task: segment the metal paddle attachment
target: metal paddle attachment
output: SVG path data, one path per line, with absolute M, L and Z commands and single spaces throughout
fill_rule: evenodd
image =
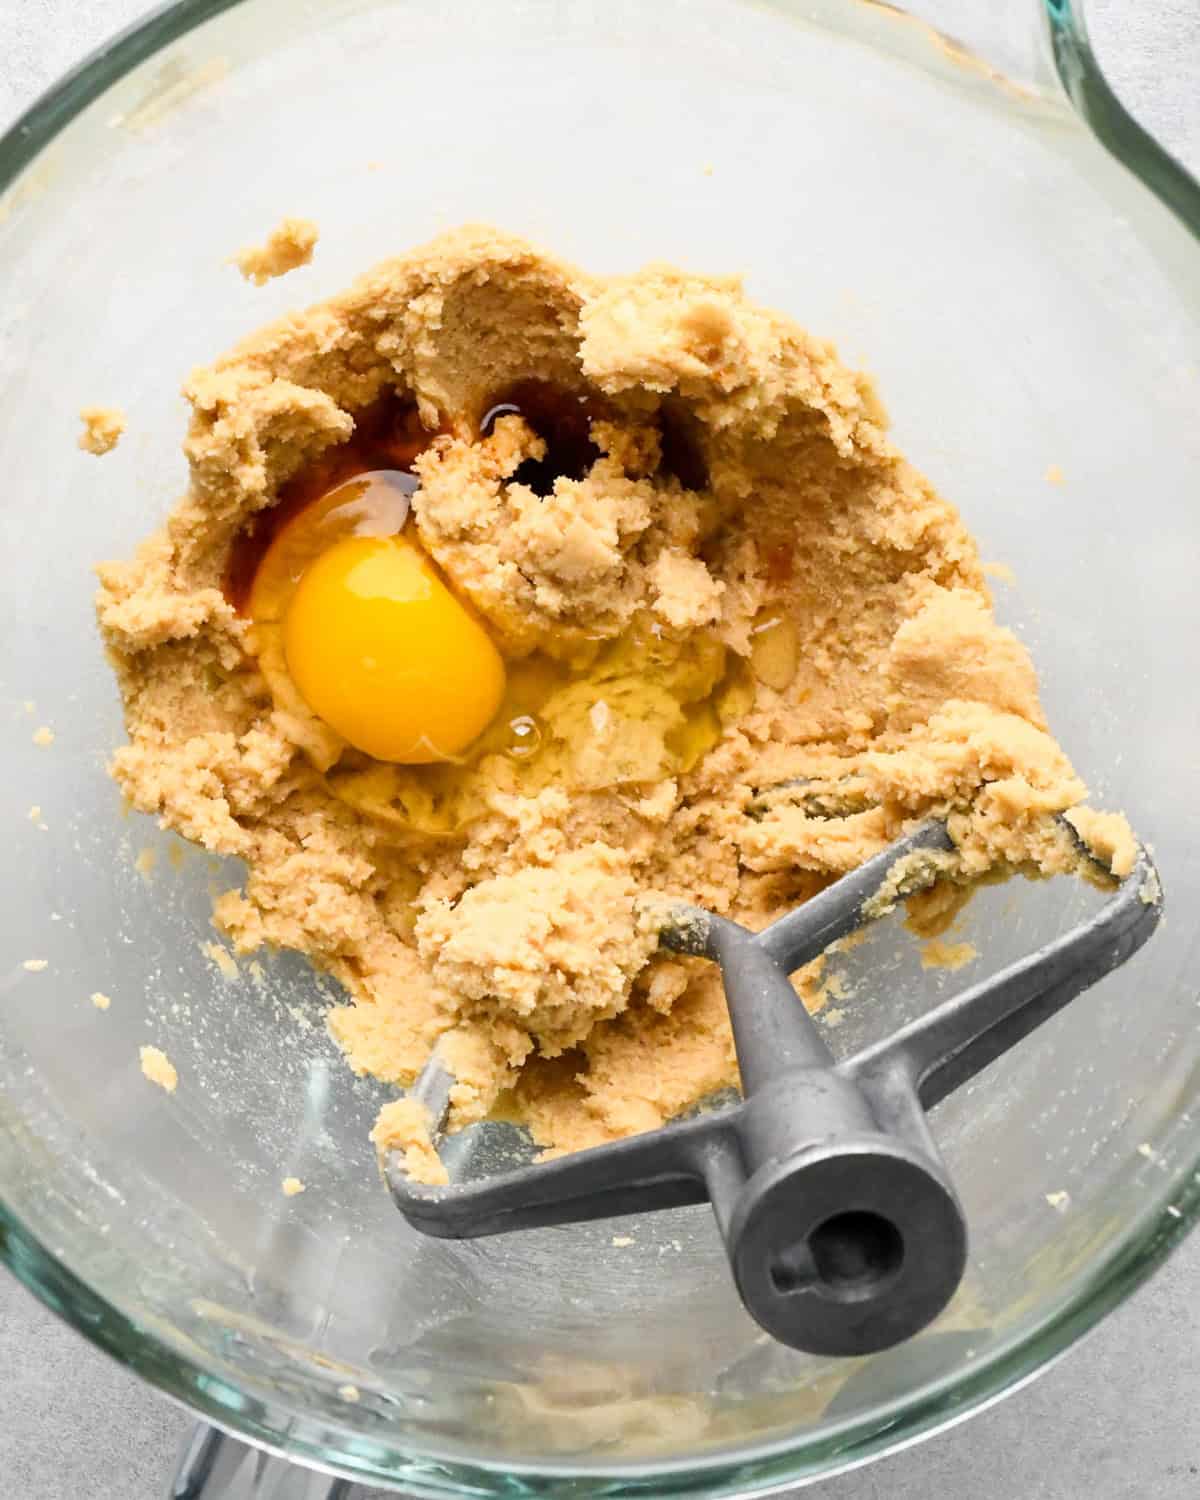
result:
M 697 907 L 674 907 L 665 919 L 660 942 L 674 951 L 709 958 L 721 968 L 741 1074 L 744 1102 L 638 1136 L 467 1184 L 429 1187 L 408 1178 L 402 1152 L 389 1152 L 384 1169 L 394 1200 L 409 1223 L 429 1235 L 463 1239 L 712 1201 L 741 1300 L 760 1325 L 782 1343 L 820 1355 L 864 1355 L 897 1344 L 925 1327 L 952 1298 L 965 1268 L 968 1235 L 964 1214 L 927 1125 L 925 1112 L 1138 949 L 1154 930 L 1162 911 L 1159 881 L 1146 852 L 1093 918 L 848 1059 L 836 1063 L 787 977 L 871 918 L 890 870 L 907 855 L 953 848 L 943 823 L 928 822 L 757 935 Z M 434 1054 L 414 1089 L 440 1133 L 454 1080 Z

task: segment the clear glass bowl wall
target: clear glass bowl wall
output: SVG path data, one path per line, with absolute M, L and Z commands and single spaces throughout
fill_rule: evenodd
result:
M 0 699 L 6 766 L 0 1021 L 0 1248 L 17 1273 L 96 1340 L 201 1411 L 291 1452 L 428 1493 L 547 1491 L 573 1473 L 580 1493 L 733 1493 L 836 1467 L 946 1420 L 1038 1366 L 1136 1283 L 1192 1218 L 1199 1139 L 1194 918 L 1200 887 L 1197 725 L 1200 252 L 1187 230 L 1079 122 L 1026 30 L 999 60 L 1029 75 L 1007 80 L 899 12 L 846 0 L 773 7 L 718 0 L 500 5 L 256 1 L 182 7 L 90 70 L 0 150 L 3 167 L 93 95 L 0 198 L 0 473 Z M 744 275 L 752 295 L 791 314 L 877 374 L 901 446 L 960 507 L 988 556 L 1015 570 L 997 604 L 1040 663 L 1050 721 L 1103 805 L 1125 809 L 1156 850 L 1171 915 L 1146 952 L 938 1111 L 933 1122 L 972 1223 L 972 1265 L 957 1303 L 916 1345 L 869 1362 L 823 1362 L 773 1346 L 740 1311 L 706 1210 L 460 1245 L 421 1240 L 399 1220 L 380 1185 L 366 1135 L 383 1089 L 346 1071 L 320 1022 L 331 988 L 286 955 L 227 980 L 211 960 L 210 886 L 238 878 L 122 810 L 103 764 L 122 734 L 119 705 L 92 626 L 90 565 L 131 550 L 183 489 L 181 378 L 264 320 L 335 290 L 375 260 L 467 219 L 497 222 L 601 272 L 659 259 Z M 885 927 L 854 958 L 860 995 L 832 1042 L 839 1049 L 883 1033 L 956 983 L 922 972 L 910 940 Z M 975 901 L 966 934 L 995 968 L 1081 915 L 1087 891 L 1010 884 Z M 226 258 L 288 213 L 315 217 L 323 231 L 314 266 L 260 290 L 242 284 Z M 76 450 L 78 408 L 99 401 L 128 409 L 129 433 L 101 464 Z M 138 1046 L 163 1046 L 181 1071 L 173 1098 L 140 1079 Z

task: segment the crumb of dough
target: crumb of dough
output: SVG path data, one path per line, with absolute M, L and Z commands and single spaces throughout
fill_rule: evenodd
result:
M 702 170 L 703 175 L 708 176 L 712 176 L 714 171 L 713 163 L 709 162 L 703 165 Z
M 1065 1189 L 1044 1194 L 1045 1199 L 1048 1204 L 1059 1212 L 1065 1213 L 1070 1205 L 1070 1194 Z
M 139 850 L 134 860 L 134 867 L 138 874 L 147 880 L 151 876 L 157 864 L 157 852 L 153 847 L 145 846 Z
M 1122 814 L 1103 812 L 1086 807 L 1076 807 L 1067 812 L 1066 817 L 1090 851 L 1119 880 L 1131 873 L 1137 861 L 1138 845 L 1127 820 Z
M 310 263 L 318 237 L 318 228 L 312 221 L 288 216 L 271 233 L 263 245 L 245 247 L 234 256 L 234 260 L 244 278 L 260 285 Z
M 28 810 L 27 816 L 30 821 L 36 823 L 41 820 L 42 812 L 40 805 L 34 804 Z
M 859 928 L 834 941 L 826 950 L 827 955 L 850 953 L 862 946 L 869 940 L 870 933 L 868 928 Z
M 201 952 L 213 962 L 223 979 L 230 981 L 237 980 L 241 974 L 236 960 L 226 947 L 216 942 L 202 942 L 200 946 Z
M 1065 484 L 1065 474 L 1061 467 L 1057 464 L 1050 464 L 1046 469 L 1044 477 L 1046 482 L 1058 486 Z
M 635 1242 L 634 1238 L 630 1236 L 613 1236 L 611 1242 L 613 1248 L 626 1248 L 633 1245 Z
M 97 991 L 92 993 L 90 997 L 92 1005 L 97 1009 L 103 1011 L 108 1010 L 111 1004 L 111 998 L 103 992 Z
M 978 950 L 970 942 L 947 942 L 939 938 L 931 938 L 921 946 L 921 964 L 924 969 L 943 969 L 953 971 L 960 969 L 978 957 Z
M 177 1087 L 178 1079 L 177 1070 L 162 1050 L 152 1045 L 143 1045 L 139 1049 L 141 1071 L 146 1079 L 162 1088 L 166 1093 L 173 1093 Z
M 293 1176 L 289 1176 L 282 1180 L 282 1191 L 285 1196 L 292 1197 L 302 1193 L 306 1190 L 305 1184 L 299 1179 Z
M 889 868 L 886 875 L 875 893 L 863 906 L 863 914 L 867 921 L 873 921 L 892 912 L 900 901 L 928 888 L 932 888 L 945 877 L 953 876 L 959 866 L 954 852 L 937 849 L 918 849 L 898 858 Z
M 41 748 L 47 748 L 53 744 L 55 739 L 55 732 L 48 726 L 42 725 L 32 734 L 32 740 L 35 745 Z
M 83 427 L 77 443 L 83 451 L 99 456 L 106 454 L 115 448 L 126 427 L 126 415 L 121 409 L 113 407 L 89 406 L 79 411 Z
M 821 986 L 822 991 L 820 1008 L 822 1011 L 830 1000 L 843 1001 L 852 997 L 852 989 L 844 975 L 837 972 L 831 972 L 825 978 Z
M 33 973 L 44 971 L 48 966 L 48 960 L 43 958 L 30 958 L 23 961 L 22 966 L 26 971 Z
M 738 1080 L 719 974 L 701 959 L 657 951 L 647 903 L 693 903 L 757 929 L 812 896 L 929 816 L 946 820 L 954 850 L 916 856 L 893 871 L 875 910 L 906 901 L 909 925 L 925 940 L 946 932 L 976 881 L 1008 872 L 1071 873 L 1086 861 L 1060 820 L 1087 792 L 1047 724 L 1026 647 L 996 620 L 977 547 L 956 511 L 894 447 L 874 385 L 792 321 L 749 300 L 738 281 L 654 264 L 628 275 L 597 277 L 498 231 L 473 225 L 371 269 L 341 295 L 265 327 L 187 380 L 189 488 L 167 523 L 130 558 L 99 567 L 98 618 L 125 700 L 128 735 L 111 768 L 130 804 L 211 853 L 244 861 L 245 884 L 218 897 L 215 920 L 240 957 L 271 946 L 306 954 L 345 991 L 327 1023 L 353 1070 L 408 1088 L 437 1044 L 453 1074 L 452 1129 L 503 1108 L 553 1154 L 651 1129 Z M 481 618 L 510 663 L 542 674 L 541 749 L 526 761 L 490 751 L 455 769 L 383 765 L 353 753 L 307 709 L 288 673 L 277 624 L 240 617 L 224 592 L 233 541 L 295 476 L 334 455 L 382 399 L 408 402 L 430 439 L 416 460 L 410 532 Z M 477 426 L 496 393 L 533 376 L 589 403 L 592 458 L 536 491 L 523 478 L 550 450 L 518 412 Z M 404 1151 L 418 1180 L 445 1180 L 421 1107 L 403 1098 L 383 1108 L 375 1144 Z M 828 999 L 816 964 L 795 983 L 808 1006 Z M 1103 835 L 1119 854 L 1120 820 Z
M 36 710 L 36 704 L 34 700 L 23 700 L 23 709 L 26 714 L 32 716 Z
M 392 1101 L 381 1108 L 370 1137 L 381 1156 L 392 1151 L 403 1151 L 407 1175 L 415 1182 L 431 1185 L 443 1185 L 449 1182 L 448 1173 L 435 1148 L 431 1137 L 428 1111 L 418 1100 L 406 1097 Z
M 353 1384 L 344 1384 L 338 1388 L 338 1394 L 344 1400 L 350 1403 L 357 1403 L 360 1399 L 361 1393 L 358 1387 Z
M 1013 585 L 1016 581 L 1016 576 L 1013 569 L 1007 564 L 997 561 L 982 563 L 982 570 L 984 574 L 997 580 L 1007 585 Z

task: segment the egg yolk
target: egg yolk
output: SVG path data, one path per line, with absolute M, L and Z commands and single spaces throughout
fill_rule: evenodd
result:
M 289 674 L 314 713 L 356 748 L 381 761 L 420 764 L 455 758 L 483 732 L 500 707 L 506 682 L 504 662 L 481 624 L 447 587 L 424 552 L 401 535 L 345 537 L 320 554 L 304 571 L 283 617 L 283 646 Z
M 406 523 L 416 479 L 401 471 L 365 471 L 308 504 L 280 528 L 256 566 L 248 597 L 248 613 L 258 623 L 277 623 L 282 620 L 295 589 L 307 568 L 324 552 L 346 536 L 390 536 L 400 532 Z

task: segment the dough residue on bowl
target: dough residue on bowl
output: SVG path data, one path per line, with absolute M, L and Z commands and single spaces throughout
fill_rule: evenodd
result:
M 168 1093 L 174 1093 L 178 1083 L 178 1075 L 177 1070 L 165 1053 L 158 1047 L 151 1045 L 144 1045 L 139 1048 L 140 1067 L 144 1077 Z
M 217 900 L 216 918 L 240 954 L 271 945 L 304 952 L 345 986 L 328 1024 L 354 1070 L 404 1087 L 438 1044 L 456 1079 L 452 1123 L 469 1124 L 504 1102 L 550 1150 L 574 1149 L 656 1126 L 737 1077 L 718 973 L 702 961 L 657 952 L 644 898 L 693 902 L 757 928 L 813 894 L 929 814 L 947 818 L 956 849 L 931 873 L 958 884 L 998 870 L 1072 871 L 1084 855 L 1058 815 L 1082 802 L 1086 790 L 1047 727 L 1027 650 L 995 620 L 979 553 L 957 513 L 892 446 L 876 391 L 826 343 L 748 299 L 737 281 L 653 265 L 633 275 L 597 278 L 492 229 L 461 229 L 367 273 L 342 295 L 266 327 L 188 379 L 190 491 L 133 559 L 100 567 L 99 619 L 124 695 L 129 742 L 115 753 L 112 772 L 130 801 L 188 839 L 246 862 L 246 884 Z M 536 709 L 536 754 L 487 738 L 462 765 L 400 766 L 370 761 L 314 717 L 290 680 L 277 626 L 239 614 L 227 585 L 234 542 L 290 483 L 348 443 L 384 402 L 399 403 L 428 430 L 409 530 L 483 620 Z M 547 476 L 553 446 L 508 392 L 530 382 L 568 395 L 586 415 L 583 462 Z M 376 1137 L 436 1166 L 424 1124 L 402 1103 L 388 1106 Z M 962 899 L 932 904 L 928 934 L 944 930 Z M 892 901 L 927 882 L 926 870 L 897 874 Z M 1120 827 L 1104 823 L 1104 847 L 1122 854 Z
M 83 408 L 80 413 L 83 429 L 78 438 L 78 445 L 82 450 L 97 456 L 106 454 L 115 448 L 126 427 L 125 413 L 117 407 L 89 406 Z
M 310 263 L 319 236 L 316 224 L 304 218 L 286 217 L 271 233 L 262 245 L 243 247 L 233 258 L 244 279 L 260 285 Z

